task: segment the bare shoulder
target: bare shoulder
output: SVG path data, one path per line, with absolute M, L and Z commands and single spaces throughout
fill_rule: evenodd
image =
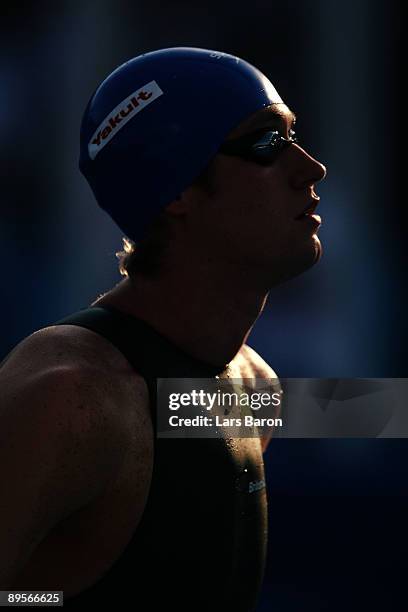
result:
M 127 394 L 129 390 L 128 385 L 141 393 L 146 386 L 143 380 L 134 370 L 131 365 L 117 347 L 98 334 L 85 328 L 73 325 L 62 325 L 42 328 L 23 339 L 5 358 L 0 364 L 0 380 L 4 383 L 17 384 L 39 375 L 43 372 L 52 371 L 63 377 L 64 372 L 71 374 L 75 372 L 100 383 L 110 394 L 123 392 Z
M 83 327 L 72 325 L 54 325 L 37 330 L 22 340 L 5 358 L 0 364 L 1 369 L 5 368 L 9 371 L 17 366 L 28 371 L 41 367 L 53 367 L 65 365 L 90 366 L 112 368 L 118 371 L 130 371 L 130 365 L 118 349 L 100 335 Z
M 239 360 L 244 374 L 242 377 L 247 378 L 277 378 L 277 374 L 272 368 L 253 348 L 246 344 L 243 344 L 237 356 Z
M 72 325 L 60 325 L 40 329 L 21 341 L 0 365 L 0 386 L 3 397 L 23 397 L 34 387 L 40 393 L 53 393 L 57 398 L 59 394 L 66 395 L 68 389 L 74 389 L 93 406 L 111 406 L 109 420 L 113 426 L 115 422 L 123 431 L 136 432 L 148 439 L 152 438 L 148 390 L 144 379 L 138 375 L 124 356 L 115 346 L 98 334 L 90 330 Z

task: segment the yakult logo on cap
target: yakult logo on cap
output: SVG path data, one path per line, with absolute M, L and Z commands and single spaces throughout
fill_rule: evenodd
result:
M 164 93 L 155 81 L 153 80 L 128 96 L 127 98 L 120 102 L 102 122 L 93 135 L 88 145 L 88 152 L 91 159 L 95 159 L 96 156 L 102 149 L 118 132 L 123 126 L 139 112 Z

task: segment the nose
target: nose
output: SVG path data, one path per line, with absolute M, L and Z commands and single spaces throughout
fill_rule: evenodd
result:
M 309 154 L 297 144 L 293 144 L 291 149 L 296 150 L 296 163 L 293 164 L 293 171 L 291 174 L 291 183 L 294 188 L 299 189 L 312 185 L 322 180 L 326 177 L 327 171 L 326 167 L 324 165 Z

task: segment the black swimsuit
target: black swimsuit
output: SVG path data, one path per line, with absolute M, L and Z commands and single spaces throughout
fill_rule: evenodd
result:
M 260 450 L 257 459 L 238 460 L 224 439 L 171 439 L 155 438 L 154 469 L 146 507 L 136 531 L 120 557 L 95 584 L 78 595 L 65 600 L 64 607 L 86 609 L 90 606 L 106 606 L 112 610 L 212 611 L 248 612 L 254 610 L 262 581 L 266 553 L 267 509 L 265 488 L 250 488 L 250 482 L 264 482 L 263 460 Z M 107 307 L 91 307 L 69 316 L 55 323 L 82 326 L 98 333 L 117 347 L 146 382 L 149 389 L 152 419 L 156 422 L 156 378 L 210 378 L 220 373 L 220 369 L 192 358 L 168 341 L 145 322 Z

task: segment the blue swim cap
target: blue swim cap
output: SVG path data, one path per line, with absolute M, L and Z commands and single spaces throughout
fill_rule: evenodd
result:
M 240 58 L 221 52 L 189 47 L 176 47 L 146 53 L 128 61 L 112 72 L 95 91 L 86 108 L 81 126 L 80 170 L 87 179 L 100 206 L 110 215 L 126 236 L 135 241 L 141 240 L 157 214 L 195 180 L 215 154 L 229 132 L 257 110 L 282 101 L 272 84 L 259 70 Z

